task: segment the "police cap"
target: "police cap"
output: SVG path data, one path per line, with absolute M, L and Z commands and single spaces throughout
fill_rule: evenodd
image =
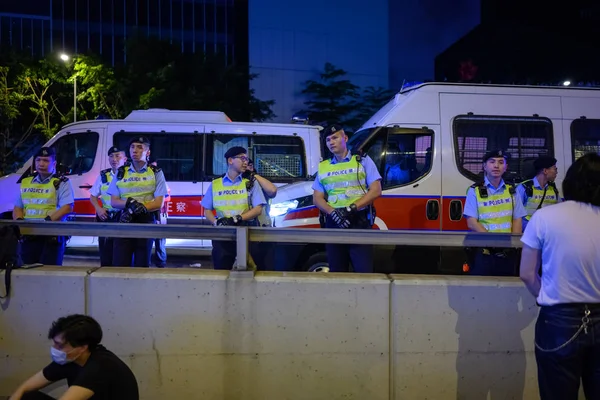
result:
M 323 136 L 323 138 L 325 138 L 339 131 L 343 130 L 342 126 L 338 124 L 333 124 L 326 126 L 321 132 L 321 133 Z
M 539 156 L 534 162 L 534 167 L 536 171 L 541 171 L 541 170 L 546 168 L 550 168 L 556 165 L 557 161 L 554 157 L 548 156 Z
M 115 146 L 113 146 L 109 148 L 108 152 L 108 156 L 109 156 L 114 153 L 117 153 L 122 151 L 124 150 L 121 150 L 117 147 Z
M 235 146 L 230 148 L 224 154 L 225 159 L 231 158 L 241 154 L 246 154 L 247 152 L 248 151 L 244 148 L 239 146 Z
M 482 160 L 485 164 L 489 159 L 494 158 L 500 158 L 508 159 L 508 153 L 505 152 L 501 150 L 494 150 L 486 153 Z
M 134 143 L 138 143 L 150 146 L 150 142 L 148 138 L 144 136 L 136 136 L 131 139 L 129 143 L 129 147 Z
M 34 158 L 41 157 L 55 157 L 56 154 L 54 148 L 50 147 L 43 147 L 38 150 L 39 151 L 35 154 Z

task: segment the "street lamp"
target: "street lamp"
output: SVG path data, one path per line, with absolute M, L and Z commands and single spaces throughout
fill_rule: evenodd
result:
M 78 121 L 77 120 L 77 92 L 77 85 L 76 74 L 75 72 L 73 76 L 74 82 L 74 90 L 73 94 L 74 108 L 74 122 Z M 63 53 L 61 54 L 60 55 L 60 59 L 65 62 L 69 61 L 70 57 L 67 54 Z

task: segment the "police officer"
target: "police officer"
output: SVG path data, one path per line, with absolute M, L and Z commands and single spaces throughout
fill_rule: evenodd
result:
M 318 174 L 313 184 L 313 202 L 325 215 L 325 227 L 344 229 L 371 229 L 374 222 L 374 211 L 372 205 L 375 199 L 381 196 L 381 177 L 374 163 L 370 157 L 351 153 L 347 147 L 348 138 L 343 129 L 338 125 L 331 125 L 324 129 L 322 135 L 328 148 L 335 155 L 330 159 L 319 163 Z M 351 260 L 355 272 L 363 272 L 368 273 L 373 271 L 373 249 L 371 245 L 356 245 L 326 244 L 329 267 L 330 272 L 347 272 Z
M 34 176 L 25 177 L 21 182 L 19 195 L 16 200 L 13 212 L 13 220 L 62 221 L 68 214 L 73 213 L 74 199 L 72 186 L 68 178 L 56 174 L 56 155 L 53 148 L 43 147 L 34 155 L 35 171 Z M 26 236 L 22 244 L 22 259 L 25 264 L 40 263 L 47 265 L 62 265 L 67 238 L 63 236 Z
M 119 210 L 115 208 L 111 205 L 111 197 L 107 192 L 110 184 L 116 176 L 118 169 L 125 164 L 127 158 L 125 152 L 114 146 L 108 150 L 108 160 L 111 168 L 102 170 L 90 190 L 90 201 L 96 212 L 96 221 L 101 222 L 118 222 Z M 98 240 L 101 266 L 111 266 L 113 261 L 113 238 L 105 237 L 99 237 Z
M 557 161 L 554 157 L 548 156 L 541 156 L 534 161 L 534 166 L 536 173 L 534 178 L 523 182 L 517 186 L 517 198 L 521 200 L 525 207 L 527 214 L 523 219 L 523 232 L 528 222 L 536 211 L 543 207 L 556 204 L 560 201 L 559 192 L 554 182 L 557 176 Z
M 131 222 L 136 223 L 157 223 L 159 219 L 159 211 L 163 205 L 164 199 L 167 194 L 167 187 L 163 172 L 158 168 L 148 164 L 148 158 L 150 154 L 150 141 L 144 136 L 132 138 L 129 145 L 131 164 L 122 166 L 118 169 L 116 178 L 111 183 L 107 191 L 111 198 L 112 206 L 121 210 L 119 221 L 125 223 Z M 153 239 L 115 238 L 113 249 L 113 266 L 123 266 L 149 267 L 150 262 Z
M 516 197 L 516 192 L 514 186 L 504 183 L 503 176 L 507 169 L 507 154 L 500 150 L 487 152 L 483 159 L 484 180 L 473 184 L 468 190 L 463 214 L 467 220 L 468 227 L 473 231 L 478 232 L 511 233 L 521 233 L 522 219 L 526 214 L 523 204 Z M 470 274 L 478 275 L 510 276 L 515 275 L 516 259 L 516 252 L 511 249 L 476 248 L 474 261 L 470 267 Z
M 258 174 L 254 166 L 253 160 L 249 159 L 247 170 L 244 172 L 243 177 L 248 180 L 248 194 L 252 193 L 253 185 L 259 185 L 267 202 L 262 208 L 261 212 L 257 218 L 258 225 L 262 227 L 272 227 L 272 222 L 269 214 L 270 210 L 270 203 L 277 193 L 277 187 L 267 179 Z M 264 270 L 274 270 L 274 243 L 270 242 L 253 242 L 251 245 L 252 252 L 255 256 L 255 260 L 259 269 Z
M 245 148 L 236 146 L 227 150 L 224 156 L 228 166 L 227 172 L 223 177 L 215 179 L 209 186 L 203 198 L 201 203 L 205 210 L 204 215 L 213 226 L 238 226 L 242 225 L 253 226 L 257 225 L 256 219 L 260 214 L 266 201 L 259 185 L 255 185 L 248 191 L 249 182 L 241 176 L 246 171 L 249 159 Z M 233 267 L 236 256 L 236 243 L 232 241 L 228 242 L 212 240 L 212 256 L 215 269 L 229 270 Z

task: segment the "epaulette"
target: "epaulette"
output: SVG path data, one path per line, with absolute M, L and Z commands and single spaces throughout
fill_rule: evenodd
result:
M 514 185 L 510 184 L 506 184 L 507 188 L 508 188 L 509 194 L 514 195 L 516 194 L 516 190 Z
M 161 171 L 161 167 L 160 169 L 159 167 L 154 165 L 150 165 L 149 167 L 155 174 Z
M 533 180 L 528 180 L 526 181 L 521 183 L 525 190 L 526 197 L 529 198 L 533 197 Z
M 111 168 L 110 168 L 103 170 L 100 172 L 101 180 L 103 184 L 107 184 L 108 182 L 108 175 L 111 171 Z
M 64 175 L 59 175 L 61 176 L 55 176 L 53 180 L 53 184 L 56 190 L 58 190 L 60 186 L 61 183 L 70 181 L 69 180 L 69 178 Z
M 484 181 L 479 181 L 481 182 L 477 182 L 470 186 L 470 187 L 474 189 L 478 189 L 480 197 L 483 198 L 487 198 L 488 196 L 488 192 Z
M 35 177 L 37 174 L 37 172 L 34 172 L 30 169 L 28 169 L 19 179 L 17 182 L 19 184 L 26 178 L 31 177 Z
M 558 200 L 559 198 L 559 191 L 555 183 L 556 182 L 549 182 L 548 184 L 554 191 L 557 197 Z
M 126 168 L 130 166 L 126 164 L 120 167 L 119 168 L 116 177 L 117 181 L 118 180 L 124 179 L 123 178 L 125 174 Z

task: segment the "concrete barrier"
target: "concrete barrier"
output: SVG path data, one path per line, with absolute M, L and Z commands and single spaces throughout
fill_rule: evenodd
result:
M 16 270 L 12 272 L 12 296 L 0 301 L 0 395 L 10 395 L 19 383 L 44 367 L 50 362 L 50 343 L 46 336 L 52 322 L 59 317 L 69 314 L 86 312 L 86 299 L 85 282 L 87 271 L 81 268 L 55 267 L 43 267 L 38 269 L 24 270 Z M 4 272 L 0 273 L 1 290 L 4 295 Z
M 254 278 L 230 279 L 227 272 L 215 271 L 132 269 L 102 269 L 89 276 L 89 313 L 105 327 L 105 345 L 127 360 L 138 379 L 143 399 L 186 398 L 229 399 L 330 399 L 343 398 L 366 399 L 387 399 L 389 387 L 389 280 L 383 275 L 276 273 L 257 273 Z
M 392 275 L 393 365 L 395 399 L 487 399 L 489 394 L 492 399 L 538 399 L 537 382 L 533 340 L 534 325 L 538 310 L 533 298 L 517 278 L 504 278 L 421 276 Z
M 45 336 L 52 320 L 67 314 L 86 312 L 100 322 L 104 330 L 104 344 L 130 365 L 139 382 L 142 399 L 191 398 L 251 400 L 278 399 L 370 399 L 484 399 L 488 397 L 507 399 L 538 399 L 535 362 L 533 354 L 533 328 L 537 311 L 533 298 L 516 278 L 443 277 L 435 276 L 281 273 L 263 272 L 237 275 L 222 271 L 101 268 L 88 275 L 81 268 L 46 268 L 14 272 L 14 293 L 9 303 L 3 303 L 0 315 L 0 395 L 9 395 L 20 381 L 41 368 L 49 361 L 48 342 Z

